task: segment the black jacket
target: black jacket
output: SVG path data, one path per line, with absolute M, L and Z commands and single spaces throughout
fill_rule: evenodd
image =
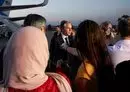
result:
M 62 49 L 61 50 L 61 46 L 64 42 L 63 38 L 62 37 L 61 33 L 59 34 L 54 33 L 54 35 L 51 40 L 50 47 L 49 51 L 50 49 L 50 60 L 54 62 L 52 63 L 55 63 L 56 65 L 57 61 L 58 60 L 62 59 L 64 62 L 64 60 L 68 60 L 67 55 L 68 55 L 67 51 L 66 51 Z M 69 39 L 70 46 L 69 44 L 70 48 L 71 47 L 73 43 L 73 37 L 71 36 L 68 37 Z

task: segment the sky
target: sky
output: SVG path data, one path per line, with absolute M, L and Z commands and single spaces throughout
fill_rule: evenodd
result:
M 25 16 L 31 13 L 35 13 L 39 14 L 43 16 L 47 19 L 47 23 L 50 24 L 58 25 L 59 24 L 61 20 L 66 20 L 73 21 L 71 22 L 75 25 L 77 25 L 82 21 L 86 19 L 90 19 L 95 21 L 99 23 L 99 24 L 103 22 L 108 20 L 115 24 L 117 23 L 117 19 L 123 15 L 124 14 L 130 15 L 130 0 L 49 0 L 48 4 L 46 6 L 42 7 L 41 7 L 30 9 L 19 10 L 11 11 L 10 14 L 11 17 L 15 16 Z M 44 0 L 13 0 L 12 4 L 14 5 L 33 4 L 37 4 L 42 2 Z

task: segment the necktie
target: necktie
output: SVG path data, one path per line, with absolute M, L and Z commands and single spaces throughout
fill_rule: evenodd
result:
M 67 37 L 65 39 L 67 45 L 69 45 L 69 43 Z

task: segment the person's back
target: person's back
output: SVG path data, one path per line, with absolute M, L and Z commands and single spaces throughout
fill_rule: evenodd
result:
M 76 46 L 77 51 L 79 51 L 78 55 L 79 55 L 80 58 L 82 63 L 79 68 L 77 74 L 75 81 L 75 91 L 77 92 L 81 92 L 81 88 L 82 90 L 82 92 L 114 92 L 113 86 L 114 80 L 114 75 L 113 66 L 107 50 L 107 48 L 104 40 L 104 36 L 103 36 L 99 26 L 96 22 L 89 20 L 85 20 L 79 24 L 76 36 L 76 38 L 75 38 L 77 43 Z
M 130 28 L 129 30 L 130 24 L 130 18 L 128 17 L 129 18 L 125 19 L 124 18 L 119 21 L 118 24 L 118 29 L 120 33 L 122 38 L 112 46 L 108 46 L 109 51 L 111 55 L 113 64 L 114 64 L 114 66 L 115 68 L 117 64 L 121 62 L 126 60 L 130 60 Z
M 40 29 L 40 30 L 45 32 L 46 31 L 45 27 L 46 29 L 46 20 L 43 16 L 36 14 L 30 14 L 26 16 L 24 22 L 23 26 L 25 27 L 28 26 L 32 26 L 37 28 Z M 5 45 L 2 49 L 0 53 L 1 54 L 0 57 L 0 63 L 1 61 L 0 66 L 1 70 L 0 68 L 1 71 L 0 78 L 1 81 L 2 77 L 3 69 L 2 71 L 3 67 L 3 56 L 4 48 L 7 46 Z M 8 25 L 11 31 L 17 31 L 15 27 L 14 25 L 13 27 L 13 25 L 9 23 Z M 10 38 L 13 33 L 12 32 L 8 32 L 9 37 L 8 40 Z
M 114 66 L 115 68 L 117 64 L 125 60 L 129 60 L 130 58 L 130 40 L 122 40 L 124 39 L 121 40 L 117 42 L 112 46 L 107 47 L 109 48 L 110 55 L 111 55 Z
M 121 63 L 118 63 L 115 69 L 116 77 L 116 89 L 117 87 L 116 91 L 119 92 L 129 92 L 130 90 L 129 86 L 130 84 L 130 72 L 129 74 L 130 70 L 130 60 L 126 61 L 122 61 Z
M 66 80 L 66 76 L 64 74 L 58 73 L 60 74 L 54 73 L 45 73 L 45 69 L 46 69 L 48 62 L 49 54 L 48 47 L 48 43 L 45 34 L 39 29 L 35 27 L 25 27 L 21 29 L 14 34 L 9 41 L 5 49 L 3 59 L 4 63 L 3 66 L 3 82 L 0 86 L 1 86 L 0 91 L 1 92 L 6 89 L 9 91 L 7 92 L 72 92 L 71 89 L 69 82 Z

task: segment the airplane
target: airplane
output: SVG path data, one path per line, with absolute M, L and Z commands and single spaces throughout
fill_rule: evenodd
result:
M 11 17 L 13 18 L 9 17 L 9 12 L 12 10 L 26 9 L 40 7 L 46 6 L 48 4 L 48 0 L 43 0 L 43 2 L 38 4 L 24 5 L 15 5 L 11 6 L 12 2 L 12 0 L 0 0 L 0 37 L 2 32 L 3 35 L 3 33 L 6 34 L 7 32 L 6 33 L 7 30 L 5 32 L 5 27 L 7 29 L 7 28 L 11 29 L 7 31 L 12 31 L 12 32 L 17 30 L 20 26 L 19 26 L 12 21 L 16 21 L 23 20 L 25 17 L 24 16 L 20 17 Z
M 48 4 L 48 0 L 44 0 L 43 2 L 39 4 L 26 5 L 22 5 L 8 6 L 0 6 L 0 11 L 6 11 L 11 10 L 24 9 L 30 8 L 39 7 L 46 6 Z M 12 0 L 10 0 L 10 1 L 11 1 Z

